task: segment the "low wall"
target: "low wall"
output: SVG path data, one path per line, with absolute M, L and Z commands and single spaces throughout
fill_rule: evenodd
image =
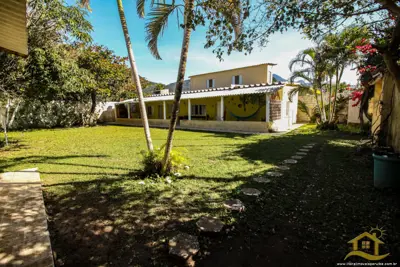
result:
M 183 128 L 194 129 L 211 130 L 224 131 L 247 132 L 269 132 L 268 128 L 268 124 L 266 122 L 248 121 L 213 121 L 191 120 L 180 120 L 180 128 L 185 129 Z
M 137 126 L 142 126 L 142 122 L 141 119 L 133 119 L 121 118 L 117 118 L 116 121 L 117 123 L 121 123 L 121 124 Z M 149 125 L 153 127 L 169 127 L 169 120 L 157 119 L 149 119 Z

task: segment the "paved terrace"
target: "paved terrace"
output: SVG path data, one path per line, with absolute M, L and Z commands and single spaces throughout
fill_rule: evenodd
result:
M 0 174 L 0 266 L 34 266 L 47 267 L 54 266 L 50 240 L 47 228 L 47 221 L 42 192 L 40 180 L 40 175 L 35 168 L 21 171 Z

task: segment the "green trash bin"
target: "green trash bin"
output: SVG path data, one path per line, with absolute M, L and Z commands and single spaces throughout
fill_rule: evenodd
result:
M 373 154 L 374 164 L 374 186 L 377 188 L 400 188 L 400 157 L 381 155 Z

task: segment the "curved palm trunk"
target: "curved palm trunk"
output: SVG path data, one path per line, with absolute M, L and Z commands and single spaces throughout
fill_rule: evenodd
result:
M 128 30 L 126 20 L 122 3 L 122 0 L 117 0 L 118 9 L 121 23 L 125 39 L 129 60 L 131 66 L 132 78 L 135 84 L 138 96 L 139 106 L 143 126 L 147 145 L 149 151 L 153 151 L 153 145 L 150 132 L 147 115 L 145 103 L 144 102 L 142 89 L 138 73 L 134 56 L 131 44 Z
M 192 30 L 189 24 L 190 24 L 192 17 L 192 13 L 194 6 L 194 0 L 188 0 L 185 4 L 185 15 L 186 17 L 185 22 L 186 22 L 182 44 L 181 52 L 180 61 L 175 92 L 174 102 L 171 117 L 165 151 L 162 163 L 162 173 L 165 173 L 168 167 L 171 152 L 172 148 L 173 136 L 176 126 L 178 115 L 184 79 L 186 69 L 186 65 L 189 46 L 191 33 Z
M 331 122 L 332 118 L 332 109 L 331 111 L 332 105 L 331 106 L 332 101 L 331 99 L 332 97 L 332 76 L 329 76 L 329 94 L 328 111 L 328 122 Z
M 339 68 L 337 69 L 338 73 L 336 78 L 336 89 L 334 101 L 333 106 L 333 111 L 332 116 L 334 121 L 336 117 L 336 109 L 337 97 L 339 90 L 340 86 L 340 82 L 344 71 L 344 66 L 343 66 L 339 74 Z

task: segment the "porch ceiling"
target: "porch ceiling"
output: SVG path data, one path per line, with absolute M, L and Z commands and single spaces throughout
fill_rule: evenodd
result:
M 26 15 L 26 0 L 0 0 L 0 48 L 9 52 L 24 56 L 26 56 L 28 52 L 27 42 Z
M 277 91 L 285 85 L 281 84 L 273 85 L 261 84 L 254 85 L 243 85 L 232 87 L 213 88 L 201 90 L 193 91 L 182 92 L 181 99 L 196 99 L 205 98 L 218 97 L 238 95 L 257 94 L 266 93 L 273 93 Z M 174 93 L 164 95 L 154 95 L 144 98 L 145 103 L 146 102 L 163 101 L 174 100 Z M 129 99 L 119 103 L 137 102 L 137 99 Z

